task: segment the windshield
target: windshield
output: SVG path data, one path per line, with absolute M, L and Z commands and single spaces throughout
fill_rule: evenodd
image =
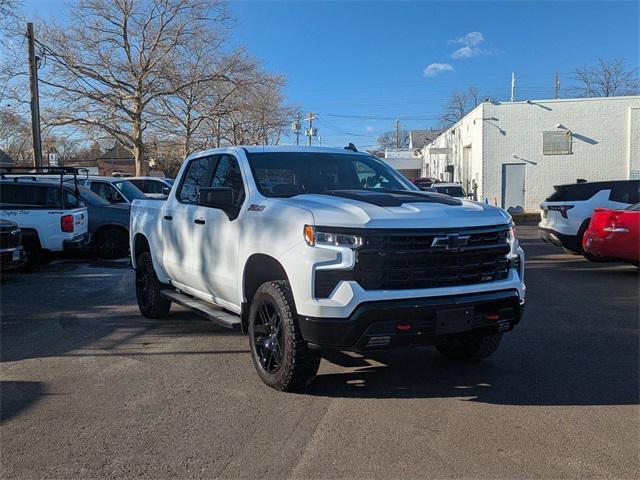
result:
M 414 191 L 419 190 L 406 179 L 382 161 L 367 155 L 306 152 L 289 152 L 277 153 L 248 153 L 249 163 L 259 190 L 266 197 L 289 197 L 301 194 L 317 194 L 333 190 L 407 190 Z
M 133 201 L 135 199 L 147 199 L 143 192 L 133 185 L 130 181 L 123 180 L 114 182 L 115 186 L 126 196 L 129 201 Z
M 171 186 L 173 186 L 174 182 L 174 179 L 170 178 L 164 178 L 164 181 Z

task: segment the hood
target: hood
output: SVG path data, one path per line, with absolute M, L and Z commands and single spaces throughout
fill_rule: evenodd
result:
M 415 199 L 403 194 L 396 196 L 392 194 L 381 194 L 395 197 L 396 201 L 365 197 L 361 200 L 355 199 L 352 195 L 348 197 L 329 194 L 304 194 L 288 198 L 277 199 L 278 202 L 308 210 L 312 213 L 316 226 L 327 226 L 363 228 L 450 228 L 472 226 L 485 226 L 505 224 L 511 219 L 510 215 L 502 209 L 482 203 L 448 197 L 442 204 L 438 199 L 442 195 L 437 195 L 436 200 L 423 200 L 417 197 Z

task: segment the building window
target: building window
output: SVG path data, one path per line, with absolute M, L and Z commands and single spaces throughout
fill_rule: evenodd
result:
M 565 155 L 572 154 L 572 132 L 565 130 L 559 131 L 543 131 L 543 155 Z

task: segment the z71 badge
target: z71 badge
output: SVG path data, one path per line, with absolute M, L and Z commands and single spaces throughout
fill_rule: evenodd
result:
M 259 212 L 263 211 L 265 209 L 265 205 L 251 204 L 248 209 L 248 211 Z

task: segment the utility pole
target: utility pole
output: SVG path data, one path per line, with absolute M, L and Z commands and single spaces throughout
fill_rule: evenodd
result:
M 306 120 L 308 121 L 309 125 L 305 132 L 305 136 L 309 137 L 308 138 L 308 146 L 312 146 L 312 137 L 318 136 L 317 135 L 317 129 L 313 127 L 313 120 L 315 120 L 316 119 L 315 114 L 310 112 L 308 115 Z
M 399 119 L 396 119 L 395 125 L 396 133 L 396 150 L 398 150 L 400 145 L 400 123 Z
M 40 123 L 39 102 L 37 64 L 37 59 L 35 56 L 35 41 L 34 36 L 33 23 L 29 22 L 27 26 L 28 52 L 29 73 L 30 83 L 30 100 L 32 127 L 33 151 L 34 168 L 42 167 L 43 164 L 42 159 L 41 138 Z
M 515 89 L 516 81 L 515 72 L 512 72 L 511 85 L 511 95 L 510 99 L 512 103 L 513 102 L 515 101 Z
M 296 113 L 296 118 L 293 124 L 292 125 L 292 129 L 294 133 L 296 136 L 296 146 L 299 146 L 299 141 L 301 130 L 301 125 L 300 112 Z
M 556 71 L 555 75 L 554 86 L 554 98 L 557 99 L 559 98 L 559 90 L 560 82 L 558 73 Z

